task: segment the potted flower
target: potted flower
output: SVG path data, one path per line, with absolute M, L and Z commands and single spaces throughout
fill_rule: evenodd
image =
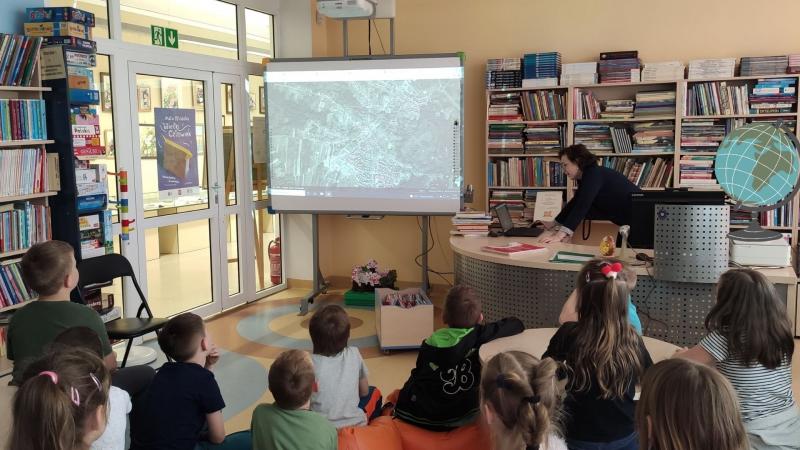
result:
M 397 270 L 381 271 L 376 260 L 372 259 L 362 266 L 354 266 L 351 274 L 352 286 L 352 290 L 358 292 L 372 292 L 377 288 L 385 288 L 396 289 L 395 284 L 397 277 Z

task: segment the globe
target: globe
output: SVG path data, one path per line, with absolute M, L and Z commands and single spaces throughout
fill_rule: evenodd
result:
M 737 205 L 739 209 L 753 212 L 773 209 L 791 200 L 796 191 L 800 174 L 800 159 L 797 138 L 778 123 L 755 123 L 744 125 L 730 132 L 719 146 L 715 160 L 715 175 L 721 187 Z

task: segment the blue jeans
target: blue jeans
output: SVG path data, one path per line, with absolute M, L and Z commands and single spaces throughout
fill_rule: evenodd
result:
M 615 441 L 607 442 L 590 442 L 567 439 L 566 442 L 569 450 L 639 450 L 638 439 L 638 434 L 635 432 L 629 436 Z
M 195 450 L 252 450 L 252 436 L 250 430 L 238 432 L 226 436 L 225 440 L 219 444 L 214 444 L 207 442 L 200 442 L 195 446 Z

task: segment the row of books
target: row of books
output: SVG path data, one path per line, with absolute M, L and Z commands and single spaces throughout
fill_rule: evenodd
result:
M 792 112 L 797 102 L 797 78 L 772 78 L 770 79 L 758 79 L 751 91 L 749 96 L 750 110 L 750 114 L 784 113 L 788 113 Z
M 45 115 L 45 110 L 46 106 L 43 99 L 0 99 L 0 141 L 17 140 L 43 140 L 47 139 L 47 131 Z
M 636 82 L 640 81 L 640 72 L 641 62 L 638 57 L 638 51 L 634 51 L 607 52 L 601 53 L 598 65 L 599 79 L 601 84 L 614 83 L 621 83 Z
M 30 86 L 35 68 L 39 58 L 39 51 L 42 45 L 42 38 L 38 37 L 28 37 L 20 35 L 4 34 L 0 33 L 0 85 L 9 86 Z
M 633 117 L 635 104 L 634 100 L 624 99 L 614 99 L 612 100 L 606 100 L 601 102 L 602 110 L 599 115 L 603 119 L 628 119 Z
M 694 116 L 699 115 L 717 115 L 750 114 L 750 106 L 747 85 L 729 85 L 726 81 L 720 82 L 703 82 L 694 84 L 688 87 L 687 91 L 686 106 L 686 115 Z
M 522 109 L 525 121 L 558 120 L 566 120 L 565 101 L 565 96 L 563 92 L 547 90 L 523 92 L 521 95 Z
M 735 129 L 747 123 L 775 123 L 779 118 L 767 117 L 756 117 L 754 118 L 701 119 L 687 119 L 682 122 L 681 131 L 681 142 L 682 152 L 703 152 L 716 151 L 722 141 L 726 135 Z M 783 127 L 787 130 L 793 133 L 796 131 L 796 119 L 789 117 L 782 119 Z
M 793 223 L 793 213 L 791 203 L 769 211 L 765 211 L 758 213 L 758 220 L 761 226 L 778 227 L 791 227 Z M 738 211 L 732 207 L 730 213 L 730 221 L 731 225 L 746 225 L 750 223 L 752 217 L 750 212 L 744 211 Z
M 524 117 L 521 110 L 521 92 L 509 92 L 507 93 L 494 93 L 490 95 L 488 109 L 488 120 L 493 121 L 522 121 Z
M 487 147 L 489 154 L 522 153 L 551 152 L 564 147 L 565 125 L 541 126 L 527 126 L 523 124 L 509 123 L 507 124 L 490 124 Z
M 679 164 L 680 176 L 679 181 L 682 186 L 714 186 L 718 184 L 714 176 L 714 156 L 682 155 Z
M 655 116 L 659 115 L 674 116 L 676 109 L 676 95 L 675 91 L 654 91 L 650 92 L 637 92 L 635 95 L 635 102 L 634 117 L 640 117 Z
M 524 147 L 524 138 L 523 132 L 526 125 L 519 123 L 510 123 L 506 124 L 490 124 L 489 126 L 487 147 L 489 154 L 514 153 L 523 153 Z
M 674 152 L 674 123 L 667 121 L 658 121 L 654 122 L 642 122 L 633 124 L 631 131 L 625 126 L 617 126 L 613 125 L 609 127 L 615 153 L 642 153 L 665 152 Z
M 49 180 L 47 155 L 44 148 L 34 148 L 6 149 L 0 152 L 0 173 L 4 174 L 0 179 L 0 198 L 38 193 L 47 191 Z
M 28 301 L 36 298 L 36 294 L 25 284 L 20 272 L 20 259 L 11 261 L 7 261 L 0 265 L 0 308 L 4 308 Z
M 670 187 L 673 173 L 673 163 L 672 159 L 664 158 L 624 158 L 618 157 L 610 158 L 606 157 L 601 159 L 601 164 L 606 167 L 611 168 L 621 173 L 625 176 L 633 183 L 642 188 L 657 188 Z
M 25 202 L 0 204 L 0 253 L 23 250 L 28 248 L 37 243 L 51 239 L 50 211 L 47 206 Z
M 460 212 L 450 219 L 455 228 L 450 233 L 451 235 L 474 236 L 485 236 L 489 233 L 489 228 L 492 222 L 492 216 L 483 211 L 471 211 L 467 212 Z
M 488 185 L 494 187 L 522 187 L 527 186 L 550 187 L 561 187 L 566 186 L 566 175 L 563 170 L 563 166 L 556 158 L 540 157 L 510 157 L 506 159 L 498 159 L 488 162 Z
M 573 103 L 573 117 L 579 120 L 584 119 L 598 119 L 603 109 L 600 102 L 591 90 L 575 89 L 574 93 L 575 97 Z
M 530 126 L 524 129 L 525 139 L 525 147 L 526 153 L 549 152 L 566 147 L 565 134 L 566 125 L 562 124 L 557 126 Z

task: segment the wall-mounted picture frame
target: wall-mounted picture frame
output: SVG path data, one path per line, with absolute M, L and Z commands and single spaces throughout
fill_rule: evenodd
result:
M 103 140 L 105 147 L 105 156 L 112 159 L 115 157 L 114 134 L 112 129 L 108 129 L 103 131 Z
M 226 105 L 226 113 L 228 114 L 232 114 L 233 112 L 233 92 L 232 85 L 228 84 L 226 84 L 226 97 L 225 101 Z
M 151 125 L 139 125 L 139 134 L 141 157 L 143 159 L 155 159 L 157 156 L 156 140 L 155 131 L 155 126 Z
M 102 72 L 99 74 L 100 80 L 100 88 L 101 110 L 104 112 L 112 112 L 112 99 L 111 80 L 110 73 L 106 72 Z
M 259 86 L 259 94 L 258 98 L 259 104 L 259 113 L 263 115 L 266 111 L 265 96 L 264 86 Z
M 138 112 L 148 112 L 152 111 L 152 101 L 151 88 L 148 86 L 137 86 L 137 94 Z
M 181 101 L 186 92 L 182 93 L 181 90 L 186 88 L 186 80 L 182 80 L 163 77 L 160 79 L 161 97 L 161 108 L 179 108 L 181 104 L 187 105 L 187 102 Z
M 204 109 L 204 81 L 192 81 L 192 97 L 193 105 L 197 109 Z

